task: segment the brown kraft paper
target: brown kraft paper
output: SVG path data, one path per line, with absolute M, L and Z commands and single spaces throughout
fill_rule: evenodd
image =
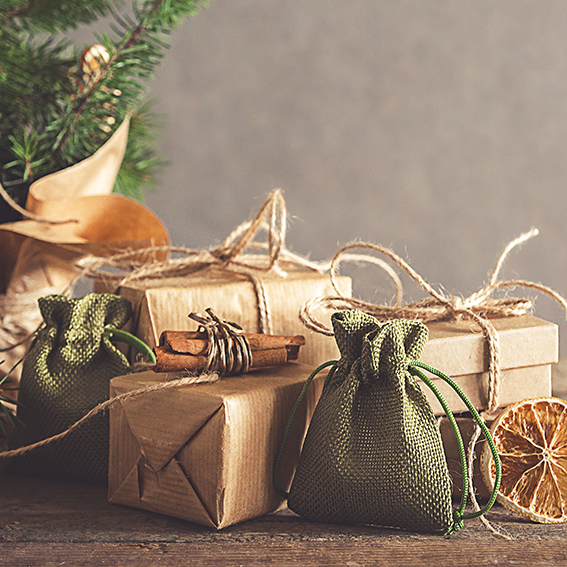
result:
M 283 498 L 276 493 L 273 486 L 273 470 L 290 412 L 312 368 L 296 363 L 290 363 L 282 367 L 253 371 L 246 375 L 224 378 L 216 382 L 160 391 L 122 401 L 119 407 L 110 410 L 109 501 L 168 515 L 220 529 L 229 525 L 274 511 L 283 504 Z M 309 419 L 316 404 L 325 378 L 322 374 L 314 380 L 296 418 L 284 460 L 283 477 L 290 484 Z M 146 372 L 112 379 L 111 397 L 178 376 Z

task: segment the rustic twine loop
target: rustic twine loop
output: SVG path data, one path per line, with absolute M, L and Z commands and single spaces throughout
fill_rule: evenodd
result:
M 288 268 L 302 268 L 324 274 L 329 265 L 311 261 L 289 251 L 285 244 L 287 225 L 287 215 L 285 201 L 280 189 L 274 189 L 253 219 L 243 223 L 230 234 L 221 245 L 210 250 L 194 250 L 183 247 L 153 247 L 127 252 L 104 258 L 90 256 L 82 259 L 77 263 L 81 271 L 79 277 L 88 276 L 114 282 L 115 287 L 140 280 L 182 277 L 207 269 L 217 271 L 222 274 L 231 273 L 245 277 L 252 283 L 257 302 L 258 312 L 258 328 L 260 333 L 272 334 L 271 314 L 262 276 L 272 272 L 286 278 Z M 180 254 L 182 257 L 160 261 L 156 258 L 171 253 Z M 125 275 L 101 270 L 105 266 L 129 272 Z M 264 230 L 266 234 L 266 241 L 258 241 L 257 237 Z M 253 249 L 260 253 L 244 253 Z
M 228 374 L 240 374 L 249 372 L 252 357 L 250 344 L 242 329 L 238 324 L 220 320 L 209 307 L 206 311 L 207 316 L 192 312 L 189 317 L 199 323 L 199 331 L 207 332 L 208 344 L 206 355 L 207 361 L 203 372 L 207 373 L 214 372 L 221 376 Z

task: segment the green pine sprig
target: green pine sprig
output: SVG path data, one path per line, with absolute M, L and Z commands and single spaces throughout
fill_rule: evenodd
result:
M 80 24 L 90 24 L 105 16 L 109 15 L 114 5 L 124 4 L 110 0 L 2 0 L 0 7 L 0 27 L 9 26 L 20 31 L 56 33 L 65 30 L 75 28 Z
M 121 1 L 98 0 L 0 0 L 0 181 L 14 197 L 25 193 L 34 180 L 74 164 L 91 155 L 106 142 L 128 114 L 132 116 L 130 135 L 126 155 L 114 189 L 140 199 L 143 189 L 152 188 L 163 162 L 154 152 L 155 121 L 150 105 L 144 98 L 147 86 L 168 47 L 167 36 L 185 17 L 194 15 L 205 0 L 135 0 L 128 10 Z M 83 51 L 58 38 L 61 34 L 80 23 L 92 23 L 104 16 L 111 17 L 111 32 L 94 35 L 107 52 L 109 61 L 99 60 L 100 67 L 91 74 L 84 74 L 79 62 Z

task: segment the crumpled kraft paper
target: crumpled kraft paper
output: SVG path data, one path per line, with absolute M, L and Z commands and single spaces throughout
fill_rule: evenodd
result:
M 169 245 L 169 237 L 163 224 L 148 208 L 134 200 L 111 192 L 126 149 L 129 123 L 127 118 L 107 142 L 92 156 L 66 169 L 44 177 L 31 185 L 26 206 L 27 211 L 47 221 L 71 221 L 60 224 L 52 224 L 38 220 L 25 220 L 0 225 L 0 363 L 0 379 L 24 356 L 31 340 L 29 336 L 42 323 L 36 301 L 39 297 L 55 293 L 67 293 L 78 274 L 75 263 L 81 256 L 92 254 L 97 256 L 112 255 L 124 250 Z M 18 368 L 1 388 L 10 390 L 17 386 L 19 374 Z M 9 348 L 22 341 L 18 347 Z

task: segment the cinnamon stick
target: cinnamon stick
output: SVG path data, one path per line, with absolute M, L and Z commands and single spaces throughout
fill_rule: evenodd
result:
M 208 347 L 208 342 L 206 333 L 186 331 L 165 331 L 160 338 L 160 346 L 167 347 L 175 353 L 197 355 L 204 355 Z M 289 360 L 293 360 L 297 358 L 299 347 L 305 345 L 305 339 L 302 335 L 290 336 L 271 335 L 246 333 L 244 335 L 247 339 L 253 352 L 267 350 L 286 348 L 289 353 Z
M 154 368 L 154 372 L 166 372 L 181 371 L 200 372 L 206 368 L 207 362 L 208 337 L 205 332 L 189 331 L 164 331 L 160 338 L 160 346 L 154 349 L 158 363 Z M 299 348 L 305 344 L 305 339 L 302 335 L 292 336 L 287 336 L 256 334 L 249 334 L 244 334 L 250 346 L 251 356 L 250 368 L 257 368 L 275 366 L 284 364 L 290 360 L 297 360 Z
M 201 372 L 206 368 L 207 361 L 207 357 L 201 355 L 181 354 L 173 352 L 166 347 L 161 346 L 154 349 L 157 361 L 157 363 L 153 370 L 156 372 L 174 372 L 178 371 Z M 285 364 L 289 360 L 287 348 L 284 347 L 279 349 L 252 350 L 251 357 L 251 368 L 271 367 Z

